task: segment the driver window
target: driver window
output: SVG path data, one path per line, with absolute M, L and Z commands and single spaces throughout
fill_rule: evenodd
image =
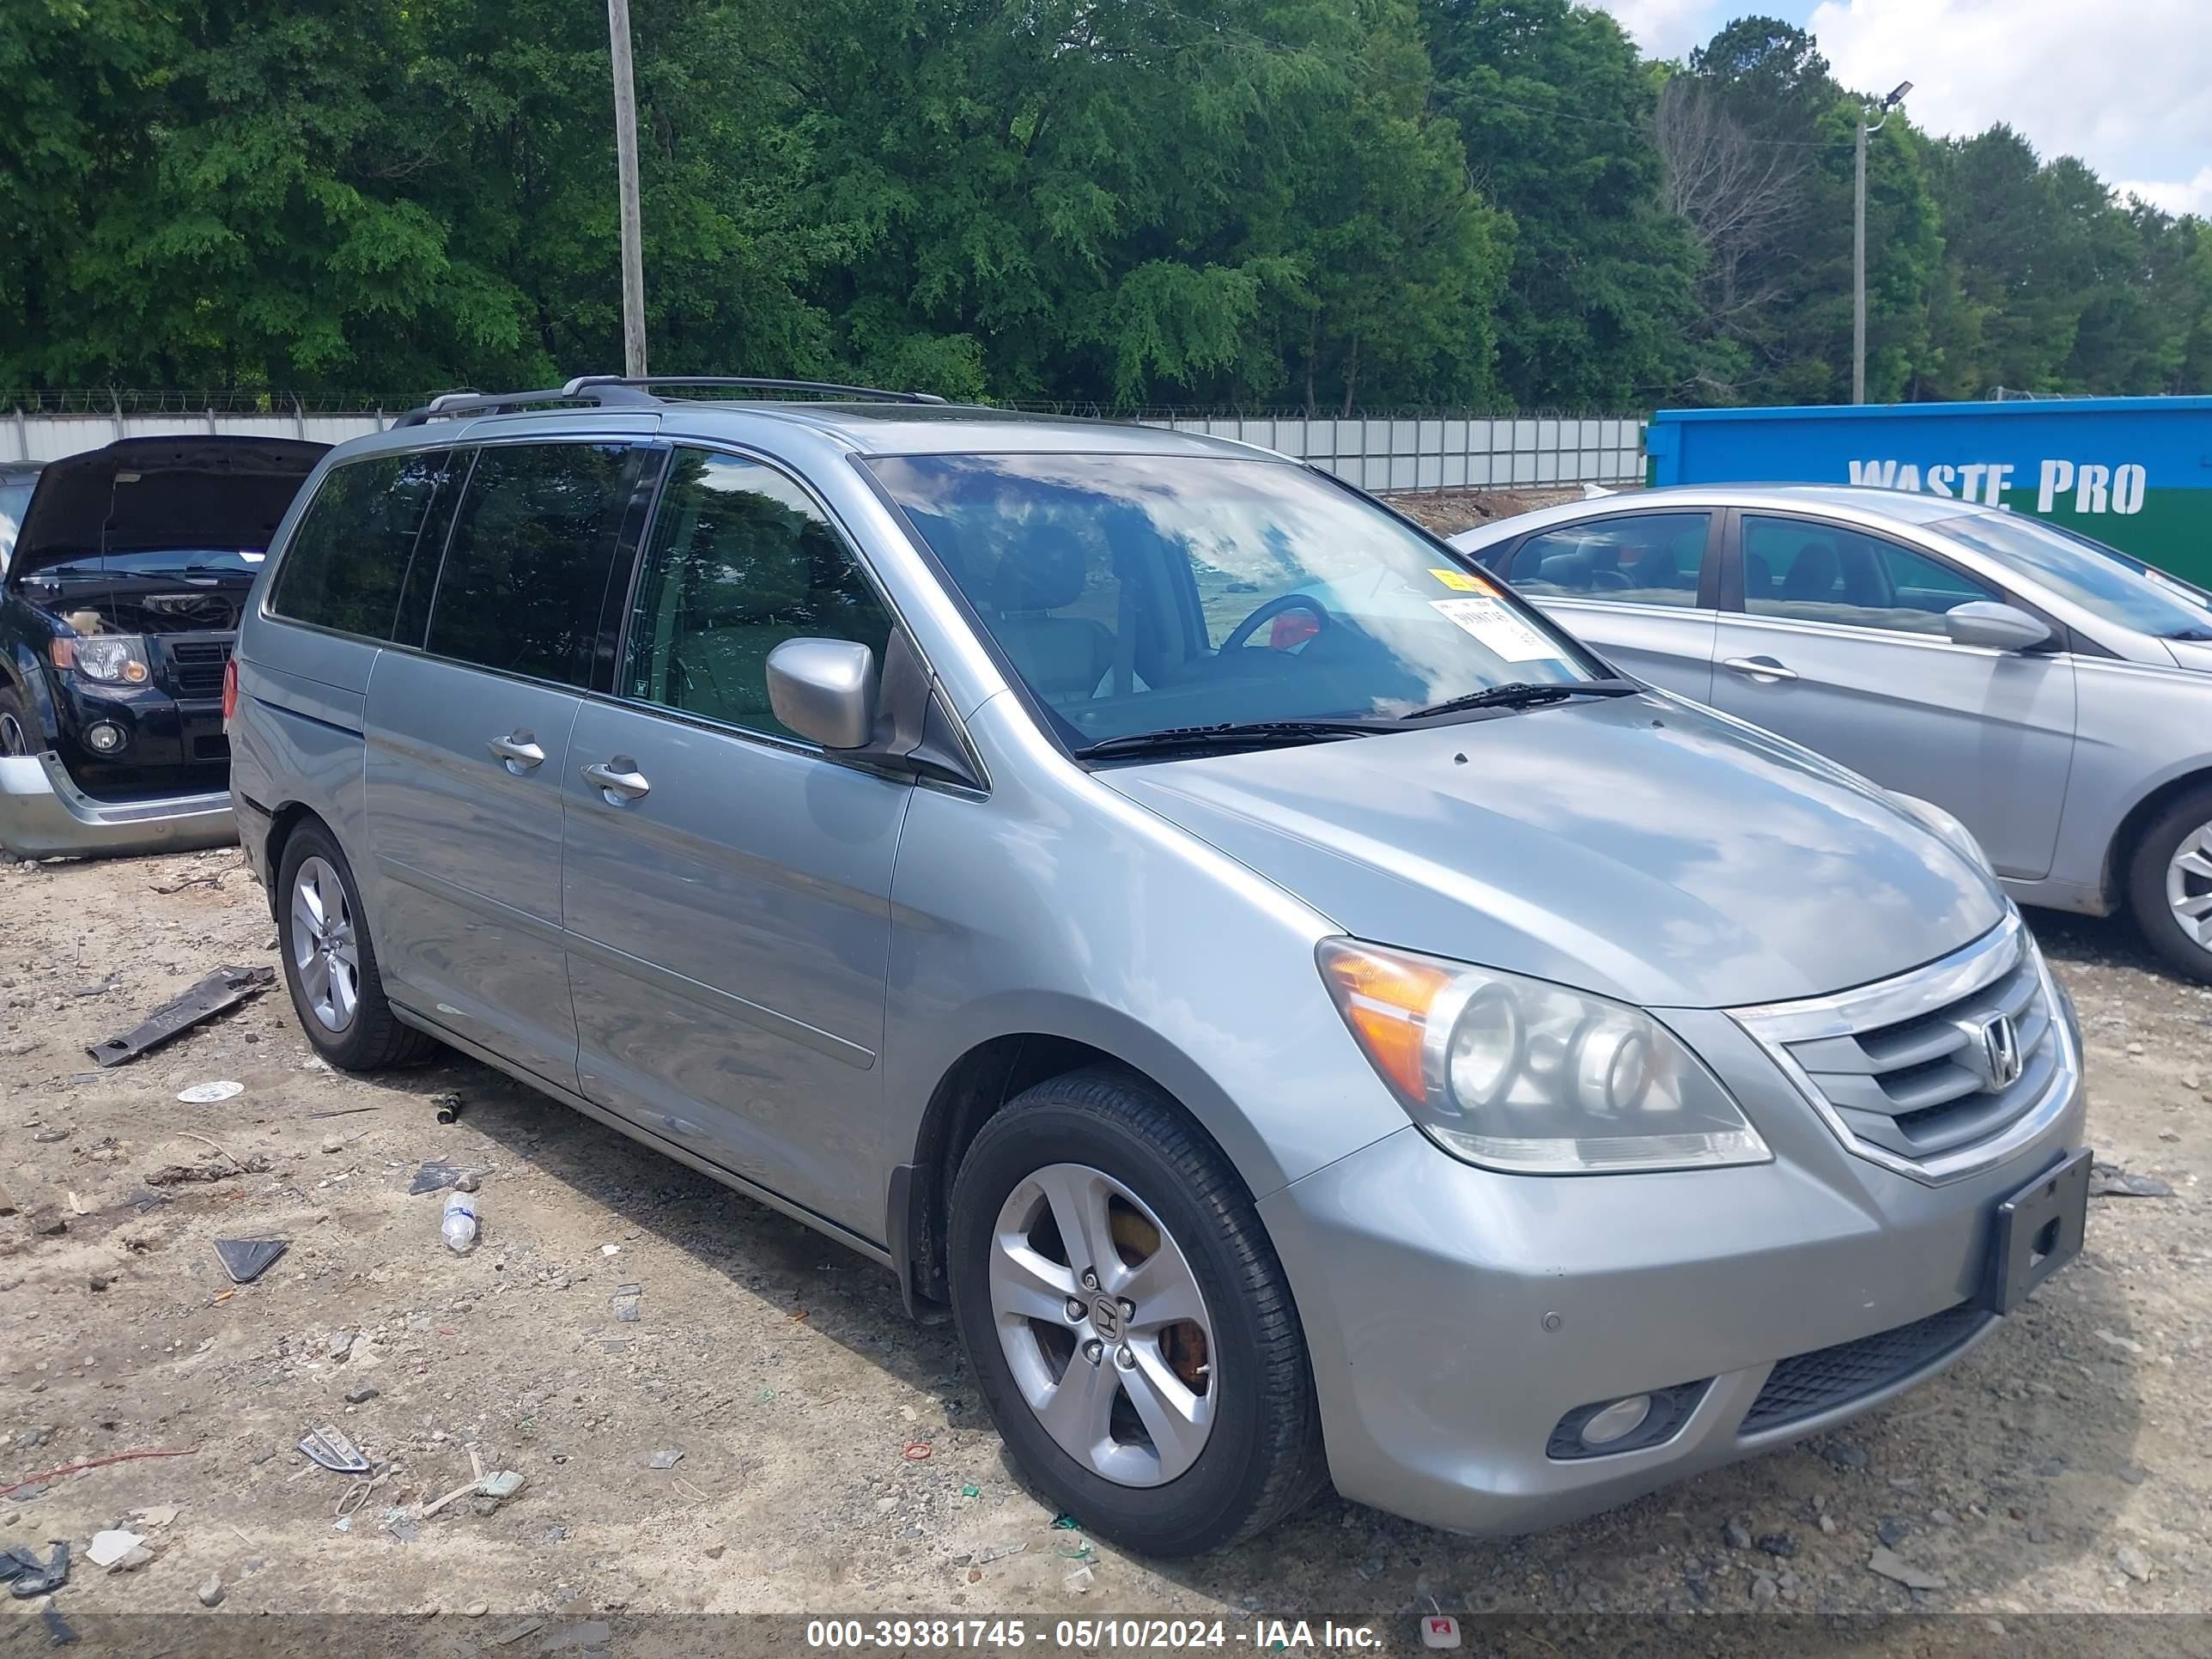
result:
M 1648 605 L 1695 608 L 1711 516 L 1705 512 L 1609 515 L 1532 536 L 1513 554 L 1507 578 L 1522 593 L 1536 598 L 1571 598 Z

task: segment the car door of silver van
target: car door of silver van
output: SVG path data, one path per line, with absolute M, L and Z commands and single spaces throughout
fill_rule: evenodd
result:
M 386 649 L 372 670 L 367 696 L 366 822 L 380 887 L 376 944 L 392 996 L 448 1031 L 568 1089 L 575 1085 L 576 1032 L 561 930 L 562 758 L 595 663 L 619 538 L 642 449 L 624 441 L 486 444 L 465 489 L 433 596 L 422 650 Z

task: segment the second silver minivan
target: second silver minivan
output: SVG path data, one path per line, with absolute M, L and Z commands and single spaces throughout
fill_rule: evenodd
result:
M 1289 1513 L 1328 1475 L 1346 1496 L 1452 1529 L 1519 1531 L 1577 1516 L 1861 1413 L 1950 1364 L 2080 1249 L 2087 1184 L 2079 1041 L 2070 1008 L 1973 841 L 1948 816 L 1620 674 L 1443 545 L 1337 481 L 1278 456 L 1201 437 L 823 387 L 835 400 L 684 401 L 643 383 L 591 379 L 554 392 L 447 399 L 326 459 L 283 528 L 243 626 L 229 715 L 240 838 L 270 891 L 290 994 L 307 1036 L 337 1066 L 368 1070 L 449 1043 L 842 1241 L 894 1272 L 910 1305 L 947 1301 L 994 1419 L 1045 1501 L 1138 1549 L 1170 1555 L 1225 1545 Z

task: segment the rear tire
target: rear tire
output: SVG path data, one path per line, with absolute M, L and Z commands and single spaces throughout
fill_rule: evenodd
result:
M 287 837 L 279 862 L 276 886 L 279 952 L 295 1013 L 309 1042 L 331 1065 L 346 1072 L 368 1072 L 422 1060 L 435 1052 L 435 1040 L 399 1022 L 385 995 L 368 923 L 350 867 L 325 827 L 311 820 Z
M 954 1184 L 947 1243 L 954 1317 L 988 1407 L 1018 1466 L 1050 1506 L 1077 1516 L 1085 1528 L 1148 1555 L 1172 1558 L 1225 1547 L 1263 1530 L 1304 1504 L 1323 1480 L 1319 1419 L 1304 1334 L 1284 1272 L 1246 1190 L 1221 1152 L 1176 1104 L 1139 1079 L 1101 1068 L 1054 1078 L 1025 1091 L 983 1127 L 966 1153 Z M 1086 1242 L 1070 1248 L 1057 1224 L 1067 1213 L 1096 1218 Z M 1096 1287 L 1083 1283 L 1082 1263 L 1095 1262 Z M 1073 1386 L 1066 1413 L 1054 1401 Z
M 2175 971 L 2200 982 L 2212 982 L 2212 787 L 2199 787 L 2176 799 L 2149 824 L 2139 841 L 2128 868 L 2128 905 L 2148 943 Z

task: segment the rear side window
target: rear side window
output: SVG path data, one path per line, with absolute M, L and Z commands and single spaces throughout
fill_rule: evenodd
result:
M 866 644 L 883 664 L 891 626 L 889 612 L 839 535 L 796 482 L 767 466 L 737 458 L 678 448 L 662 496 L 629 623 L 629 657 L 623 684 L 629 696 L 757 732 L 793 736 L 769 708 L 766 660 L 776 646 L 793 638 L 823 637 Z
M 480 451 L 459 511 L 433 601 L 426 647 L 432 653 L 520 676 L 577 686 L 586 685 L 621 525 L 629 501 L 635 447 L 624 443 L 488 446 Z
M 272 586 L 269 609 L 281 617 L 380 641 L 391 639 L 398 599 L 428 524 L 442 515 L 451 500 L 450 452 L 441 451 L 380 456 L 335 467 L 326 475 L 283 557 Z
M 1534 597 L 1571 597 L 1665 606 L 1694 607 L 1711 518 L 1703 512 L 1607 516 L 1532 536 L 1515 553 L 1504 574 L 1518 590 Z

